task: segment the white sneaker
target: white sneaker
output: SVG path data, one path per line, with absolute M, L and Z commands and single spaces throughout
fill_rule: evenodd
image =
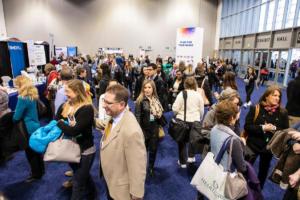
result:
M 177 161 L 179 162 L 177 162 L 181 169 L 182 168 L 187 168 L 187 165 L 185 164 L 181 164 L 179 160 Z
M 190 163 L 195 163 L 196 162 L 196 158 L 194 157 L 188 157 L 187 162 Z
M 248 104 L 246 103 L 244 103 L 243 106 L 245 108 L 247 108 Z
M 247 104 L 247 106 L 251 106 L 252 104 L 252 102 L 250 100 Z

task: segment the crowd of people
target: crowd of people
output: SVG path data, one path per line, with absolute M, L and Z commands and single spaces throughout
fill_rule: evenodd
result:
M 247 161 L 252 165 L 259 156 L 258 179 L 262 190 L 270 168 L 271 159 L 275 156 L 268 146 L 278 132 L 286 135 L 290 139 L 284 140 L 288 148 L 284 151 L 291 151 L 296 157 L 300 157 L 300 129 L 298 125 L 300 121 L 300 68 L 297 72 L 297 77 L 288 84 L 287 91 L 288 102 L 285 109 L 281 103 L 283 92 L 277 85 L 266 88 L 256 105 L 250 99 L 257 83 L 264 80 L 262 72 L 257 73 L 250 65 L 244 78 L 246 100 L 241 98 L 236 81 L 236 72 L 237 62 L 218 59 L 212 60 L 203 60 L 193 69 L 193 65 L 187 65 L 182 61 L 177 64 L 170 56 L 165 63 L 160 56 L 153 61 L 148 56 L 135 58 L 131 54 L 127 58 L 119 55 L 98 55 L 94 57 L 88 56 L 54 58 L 40 70 L 47 77 L 46 88 L 43 95 L 46 97 L 47 119 L 54 119 L 64 135 L 76 141 L 80 148 L 81 157 L 79 163 L 70 163 L 70 171 L 65 172 L 72 179 L 62 184 L 72 188 L 71 200 L 82 199 L 95 199 L 97 196 L 95 184 L 90 174 L 91 167 L 96 155 L 96 146 L 94 142 L 93 129 L 95 128 L 102 133 L 100 145 L 100 161 L 99 170 L 106 183 L 107 198 L 117 200 L 136 200 L 144 198 L 146 177 L 155 177 L 155 164 L 161 132 L 169 123 L 163 113 L 172 111 L 175 118 L 186 124 L 185 137 L 178 142 L 178 167 L 187 168 L 189 164 L 196 162 L 195 154 L 201 154 L 203 159 L 208 151 L 217 155 L 226 139 L 233 136 L 232 155 L 227 151 L 221 162 L 225 170 L 230 155 L 236 171 L 247 177 Z M 31 80 L 23 74 L 15 78 L 14 85 L 18 91 L 18 101 L 13 115 L 8 105 L 9 98 L 5 88 L 0 87 L 0 132 L 3 133 L 13 129 L 13 123 L 25 122 L 25 143 L 40 128 L 39 103 L 38 91 Z M 43 155 L 37 152 L 30 145 L 23 148 L 31 168 L 30 176 L 24 181 L 29 183 L 40 180 L 45 172 Z M 300 163 L 295 163 L 295 171 L 289 171 L 288 178 L 279 180 L 279 185 L 285 184 L 286 192 L 283 199 L 299 199 Z M 0 162 L 5 162 L 12 157 L 12 150 L 3 145 L 6 141 L 4 134 L 0 134 Z M 250 108 L 242 128 L 240 124 L 240 115 L 242 106 Z M 203 138 L 195 142 L 191 140 L 190 133 L 195 131 Z M 128 100 L 133 100 L 135 104 L 134 109 L 128 106 Z M 203 199 L 204 195 L 199 192 L 197 199 Z M 287 159 L 289 154 L 285 154 L 279 159 Z

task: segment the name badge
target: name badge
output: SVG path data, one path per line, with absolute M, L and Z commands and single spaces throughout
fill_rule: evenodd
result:
M 150 122 L 153 122 L 155 119 L 154 115 L 150 114 Z

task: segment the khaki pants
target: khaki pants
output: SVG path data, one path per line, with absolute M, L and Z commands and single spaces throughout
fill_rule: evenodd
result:
M 289 126 L 291 127 L 296 124 L 300 122 L 300 117 L 297 117 L 289 115 Z

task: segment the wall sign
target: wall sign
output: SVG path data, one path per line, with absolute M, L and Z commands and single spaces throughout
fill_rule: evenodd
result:
M 227 38 L 226 40 L 225 38 L 224 45 L 224 49 L 232 49 L 232 45 L 233 39 L 231 38 Z
M 273 45 L 272 47 L 278 49 L 286 48 L 290 48 L 292 36 L 292 31 L 290 30 L 288 31 L 282 32 L 278 32 L 274 34 L 274 38 Z
M 236 37 L 238 38 L 234 38 L 233 41 L 233 49 L 242 49 L 242 37 Z
M 270 48 L 271 40 L 271 34 L 266 34 L 268 35 L 262 34 L 264 35 L 258 35 L 256 39 L 256 49 L 266 49 Z
M 252 36 L 246 36 L 244 39 L 243 49 L 254 49 L 255 41 L 255 37 L 254 35 Z

